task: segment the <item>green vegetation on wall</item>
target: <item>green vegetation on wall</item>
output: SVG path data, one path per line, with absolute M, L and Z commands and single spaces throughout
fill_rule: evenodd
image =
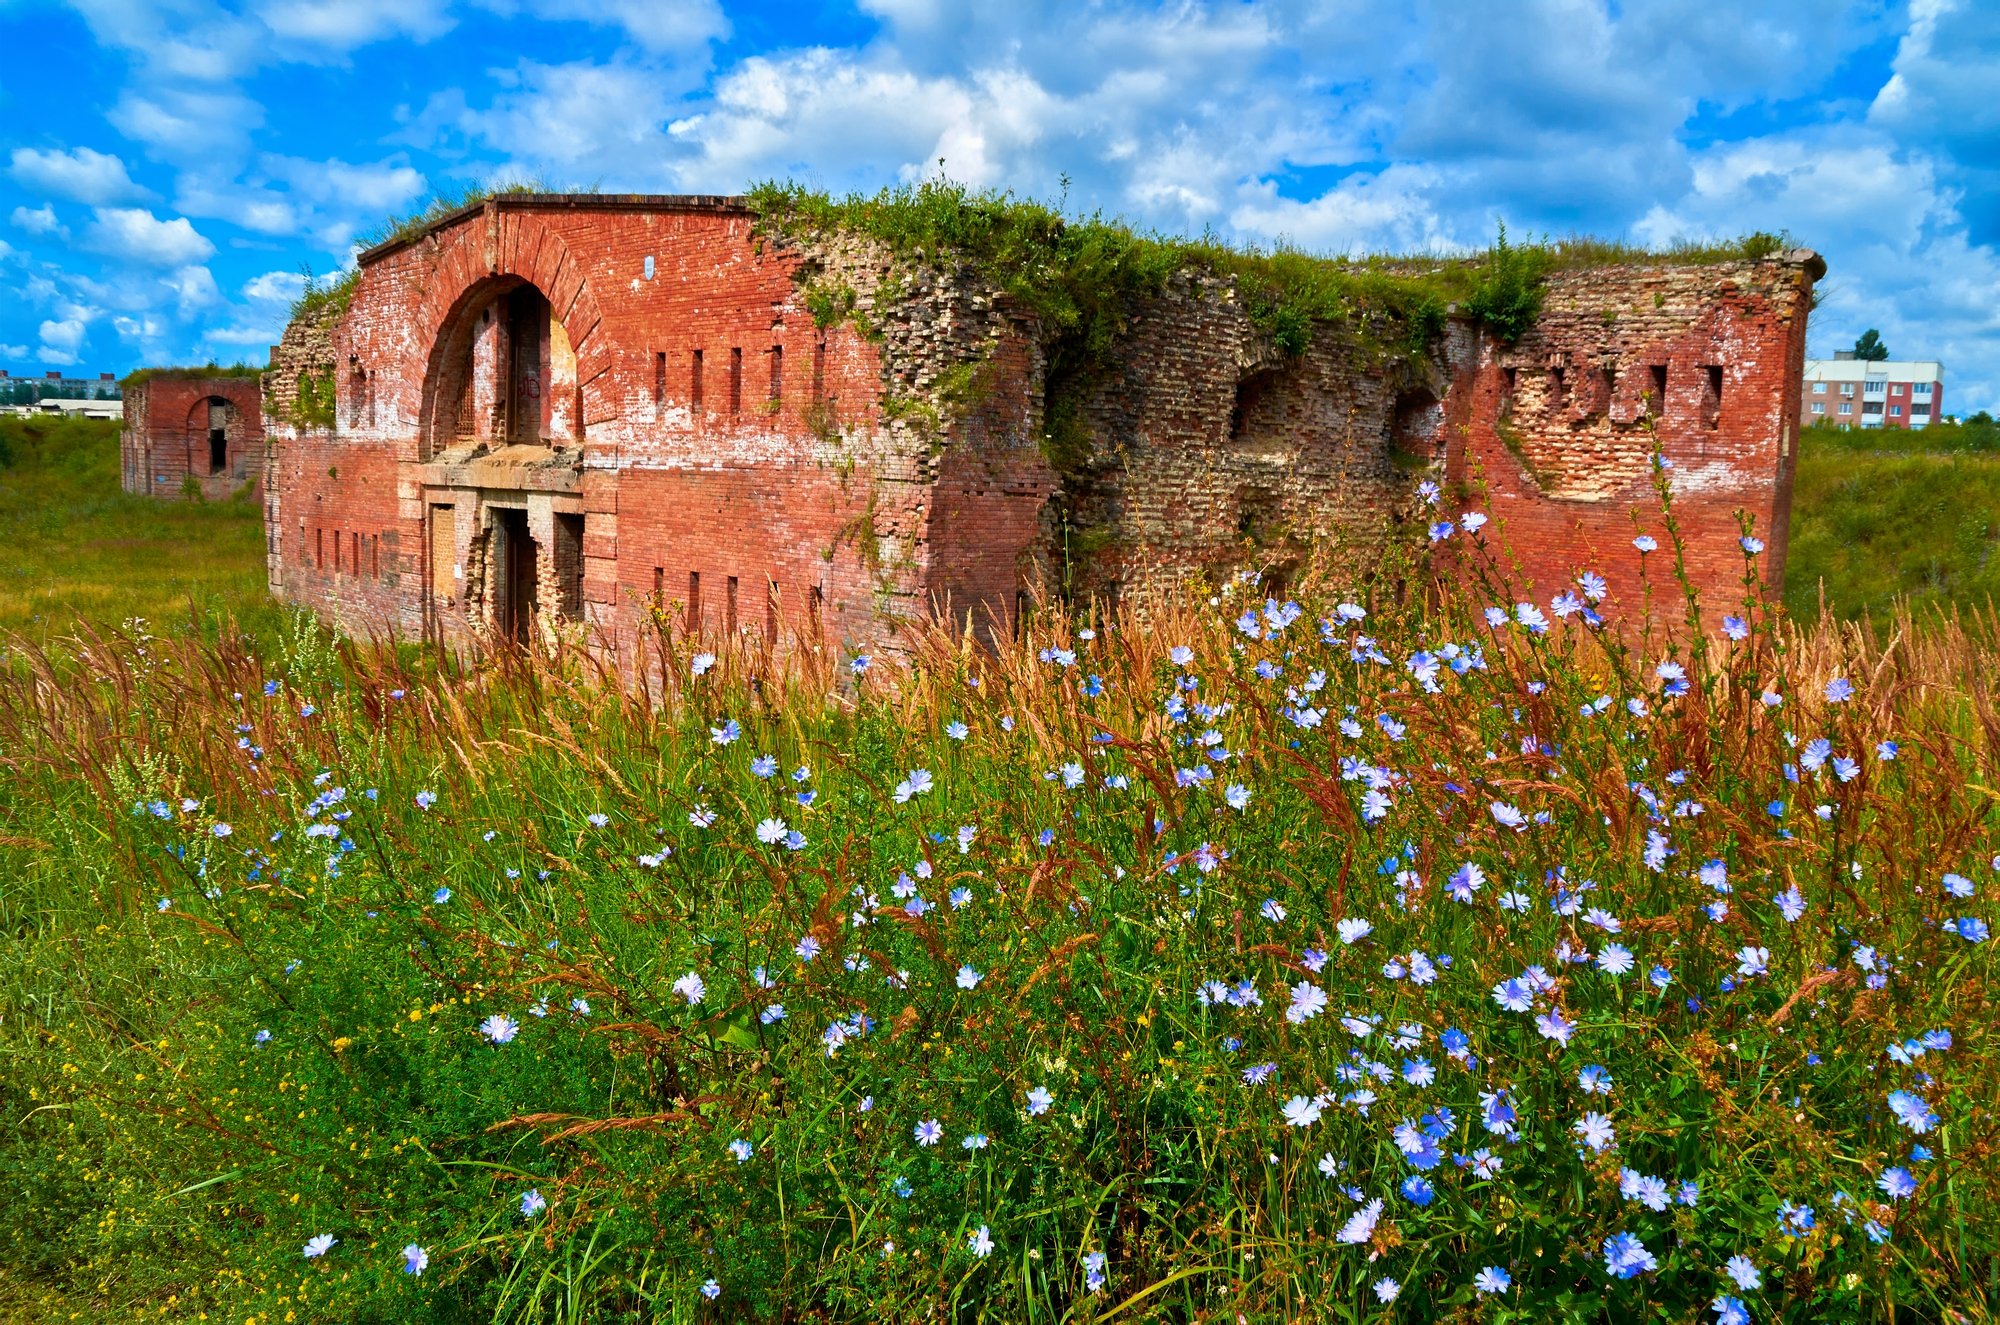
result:
M 266 369 L 262 366 L 241 362 L 223 366 L 212 361 L 202 366 L 159 366 L 136 369 L 120 379 L 120 387 L 130 388 L 151 380 L 164 377 L 210 379 L 259 378 Z
M 1782 237 L 1758 234 L 1733 243 L 1680 245 L 1658 253 L 1589 239 L 1525 245 L 1510 244 L 1503 229 L 1495 246 L 1479 257 L 1322 257 L 1284 246 L 1267 249 L 1229 245 L 1209 234 L 1197 239 L 1143 232 L 1101 214 L 1067 217 L 1059 207 L 939 179 L 838 198 L 790 181 L 766 181 L 749 190 L 747 201 L 767 233 L 802 236 L 841 231 L 874 237 L 900 259 L 962 264 L 1040 319 L 1048 358 L 1047 445 L 1050 461 L 1065 472 L 1088 460 L 1088 437 L 1079 437 L 1074 397 L 1103 365 L 1136 300 L 1160 294 L 1180 272 L 1204 273 L 1232 282 L 1251 321 L 1286 355 L 1302 355 L 1321 326 L 1344 326 L 1364 348 L 1386 356 L 1422 356 L 1434 341 L 1454 305 L 1483 319 L 1504 340 L 1513 341 L 1534 321 L 1545 276 L 1562 268 L 1644 261 L 1714 262 L 1767 257 L 1787 245 Z M 838 319 L 832 292 L 813 286 L 807 304 L 821 326 Z
M 302 429 L 326 430 L 335 427 L 337 406 L 334 381 L 330 371 L 302 373 L 298 376 L 296 394 L 290 413 L 291 420 Z

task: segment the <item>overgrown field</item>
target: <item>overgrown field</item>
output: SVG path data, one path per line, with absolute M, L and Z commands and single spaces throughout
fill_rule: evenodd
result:
M 2000 731 L 1988 634 L 1944 625 L 1877 644 L 1835 625 L 1800 633 L 1763 615 L 1618 644 L 1588 573 L 1554 601 L 1269 602 L 1242 583 L 1151 620 L 1046 621 L 997 655 L 936 633 L 912 640 L 907 663 L 802 654 L 791 665 L 659 639 L 657 686 L 624 694 L 575 658 L 510 659 L 466 675 L 296 632 L 261 657 L 224 646 L 130 638 L 22 658 L 0 682 L 0 1053 L 5 1053 L 0 1266 L 115 1317 L 257 1321 L 1050 1320 L 1982 1320 L 2000 1300 L 2000 1047 L 1994 1025 Z
M 218 613 L 231 614 L 247 627 L 274 628 L 280 617 L 265 606 L 261 506 L 245 498 L 224 503 L 160 502 L 125 495 L 120 491 L 117 423 L 82 419 L 26 419 L 0 416 L 0 525 L 7 533 L 5 565 L 0 565 L 0 628 L 40 641 L 73 631 L 80 621 L 113 627 L 132 617 L 146 618 L 157 630 L 212 629 Z
M 1989 609 L 2000 600 L 2000 425 L 1938 425 L 1918 432 L 1813 428 L 1803 431 L 1795 489 L 1793 526 L 1786 572 L 1786 603 L 1795 619 L 1810 620 L 1819 615 L 1823 586 L 1826 609 L 1843 618 L 1884 617 L 1901 605 L 1925 614 L 1941 609 Z

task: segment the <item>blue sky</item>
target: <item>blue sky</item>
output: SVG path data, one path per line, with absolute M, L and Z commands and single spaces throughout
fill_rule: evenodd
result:
M 1477 248 L 1503 219 L 1515 234 L 1587 232 L 1651 243 L 1783 228 L 1824 254 L 1831 270 L 1812 336 L 1819 354 L 1876 325 L 1897 356 L 1944 359 L 1948 409 L 2000 407 L 2000 3 L 1923 0 L 1902 4 L 1785 0 L 1452 0 L 1176 3 L 890 0 L 725 5 L 712 0 L 275 0 L 248 7 L 201 0 L 0 1 L 0 368 L 122 371 L 146 363 L 262 358 L 307 267 L 325 274 L 350 261 L 356 235 L 439 192 L 522 173 L 625 192 L 729 192 L 778 174 L 838 189 L 872 188 L 941 168 L 955 178 L 1053 199 L 1067 175 L 1071 206 L 1115 213 L 1145 225 L 1332 252 Z

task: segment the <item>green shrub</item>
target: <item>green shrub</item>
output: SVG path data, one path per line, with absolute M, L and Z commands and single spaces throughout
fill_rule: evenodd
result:
M 1510 246 L 1503 224 L 1465 304 L 1466 310 L 1486 324 L 1503 343 L 1513 344 L 1531 327 L 1539 316 L 1542 299 L 1542 282 L 1549 268 L 1550 259 L 1543 249 Z

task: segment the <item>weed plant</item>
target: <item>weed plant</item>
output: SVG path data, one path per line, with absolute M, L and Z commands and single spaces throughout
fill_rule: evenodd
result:
M 1551 601 L 1519 602 L 1497 584 L 1479 520 L 1454 515 L 1470 589 L 1279 603 L 1239 580 L 1139 616 L 1043 617 L 997 648 L 933 628 L 893 661 L 798 648 L 782 659 L 656 633 L 643 683 L 615 686 L 588 657 L 508 655 L 468 671 L 413 653 L 339 644 L 301 624 L 266 651 L 123 636 L 83 639 L 0 677 L 0 1054 L 5 1053 L 1 1262 L 11 1277 L 85 1295 L 116 1317 L 276 1321 L 1125 1320 L 1777 1321 L 1986 1319 L 2000 1297 L 1993 951 L 2000 740 L 1986 619 L 1879 637 L 1831 623 L 1795 630 L 1757 600 L 1757 544 L 1746 540 L 1743 615 L 1627 624 L 1588 567 Z M 1670 581 L 1675 545 L 1632 555 Z

